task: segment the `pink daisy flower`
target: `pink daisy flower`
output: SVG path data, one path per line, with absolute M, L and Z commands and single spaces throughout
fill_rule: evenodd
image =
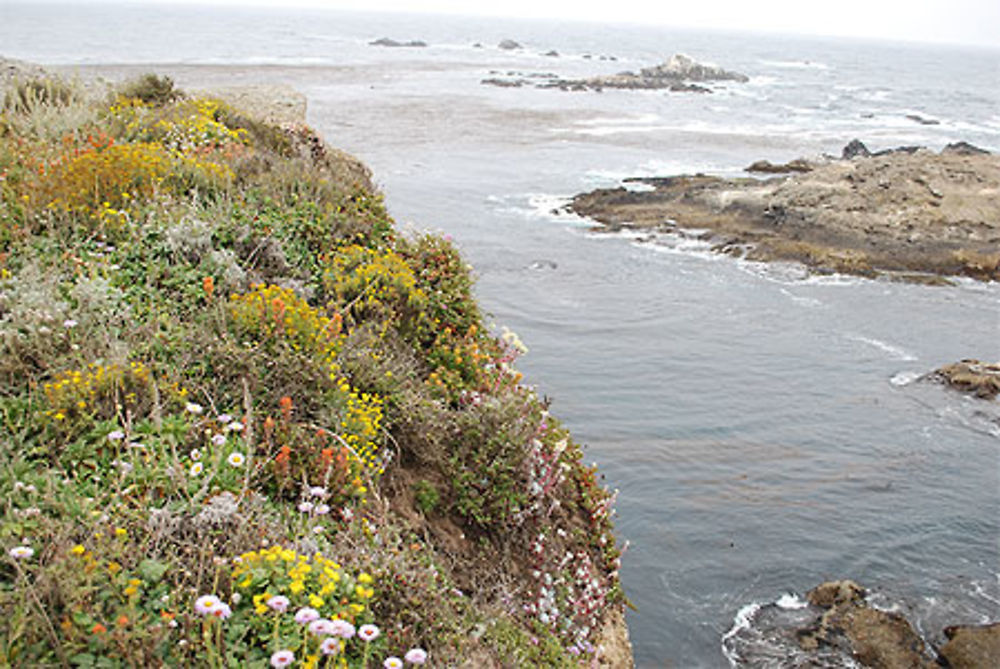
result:
M 266 604 L 271 609 L 280 613 L 284 613 L 288 609 L 290 602 L 288 598 L 284 596 L 278 595 L 270 597 Z
M 371 624 L 367 624 L 361 626 L 358 630 L 358 637 L 367 642 L 370 642 L 377 638 L 380 634 L 380 629 L 375 625 Z
M 330 636 L 324 639 L 320 646 L 321 652 L 325 655 L 333 655 L 339 652 L 340 646 L 340 641 L 335 637 Z
M 222 603 L 220 599 L 213 595 L 203 595 L 196 600 L 194 607 L 196 612 L 201 615 L 209 615 Z
M 351 639 L 355 634 L 355 629 L 354 625 L 346 621 L 338 619 L 334 619 L 331 623 L 332 634 L 340 637 L 344 639 Z
M 423 664 L 426 662 L 428 655 L 424 649 L 417 647 L 411 649 L 405 654 L 404 659 L 411 664 Z
M 280 650 L 271 655 L 270 661 L 271 667 L 280 668 L 289 666 L 295 661 L 295 654 L 290 650 Z
M 309 607 L 303 607 L 298 610 L 295 615 L 295 621 L 301 624 L 307 624 L 317 620 L 320 616 L 317 610 Z

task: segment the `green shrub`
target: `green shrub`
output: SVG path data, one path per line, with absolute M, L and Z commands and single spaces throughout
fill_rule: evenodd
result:
M 122 84 L 118 92 L 121 97 L 140 100 L 144 103 L 155 106 L 163 106 L 184 96 L 183 92 L 176 88 L 173 80 L 167 76 L 160 76 L 153 73 L 146 73 L 135 79 Z

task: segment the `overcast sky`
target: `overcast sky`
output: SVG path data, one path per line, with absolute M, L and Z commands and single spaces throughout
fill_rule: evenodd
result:
M 623 21 L 688 27 L 852 36 L 858 37 L 984 45 L 1000 48 L 1000 0 L 633 0 L 260 0 L 175 0 L 180 2 L 202 4 L 300 6 L 389 11 L 428 12 L 493 16 L 562 18 L 602 21 Z M 132 2 L 156 2 L 164 0 L 125 0 Z

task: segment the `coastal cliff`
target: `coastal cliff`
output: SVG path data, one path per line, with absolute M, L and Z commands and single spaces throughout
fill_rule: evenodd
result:
M 2 647 L 6 662 L 22 666 L 404 666 L 631 666 L 619 571 L 622 558 L 611 520 L 614 497 L 582 461 L 582 449 L 517 372 L 514 361 L 527 350 L 514 333 L 490 334 L 472 292 L 473 277 L 455 246 L 437 235 L 403 236 L 397 231 L 364 164 L 329 146 L 301 121 L 305 101 L 288 92 L 235 89 L 192 98 L 154 74 L 110 89 L 74 86 L 28 66 L 4 61 L 0 131 L 0 393 L 4 557 L 0 611 L 8 621 Z

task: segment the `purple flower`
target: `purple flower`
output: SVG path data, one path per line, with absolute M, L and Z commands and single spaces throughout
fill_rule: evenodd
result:
M 333 655 L 339 652 L 339 646 L 340 642 L 337 637 L 332 636 L 324 639 L 320 646 L 321 652 L 325 655 Z

